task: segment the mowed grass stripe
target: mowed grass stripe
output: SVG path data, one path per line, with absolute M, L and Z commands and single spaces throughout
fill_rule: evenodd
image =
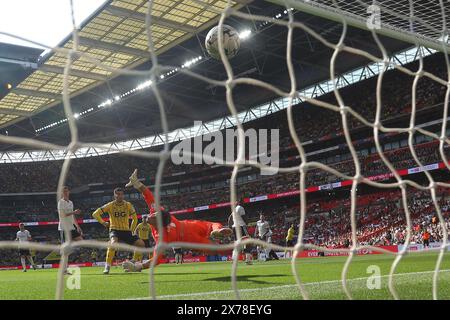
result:
M 231 262 L 221 262 L 217 263 L 201 263 L 177 265 L 161 265 L 155 269 L 155 286 L 159 298 L 176 299 L 198 299 L 222 299 L 235 298 L 231 285 Z M 242 298 L 261 299 L 297 299 L 301 298 L 292 273 L 290 260 L 275 262 L 256 262 L 253 266 L 239 265 L 237 273 L 239 289 L 247 290 L 241 293 Z M 119 299 L 149 297 L 149 276 L 148 271 L 136 274 L 126 274 L 119 268 L 113 268 L 110 276 L 103 276 L 101 268 L 82 268 L 81 290 L 65 290 L 65 299 Z M 387 289 L 387 279 L 394 257 L 390 255 L 374 255 L 354 258 L 349 270 L 348 279 L 362 279 L 349 281 L 349 286 L 356 299 L 388 299 L 393 298 Z M 295 262 L 303 283 L 308 283 L 307 288 L 312 299 L 345 299 L 340 280 L 346 257 L 320 257 L 322 258 L 299 259 Z M 25 273 L 18 271 L 0 271 L 0 299 L 54 299 L 56 284 L 57 270 L 38 270 Z M 432 278 L 438 253 L 423 253 L 406 255 L 395 272 L 405 274 L 415 274 L 415 276 L 401 276 L 394 278 L 401 298 L 431 299 Z M 381 290 L 368 290 L 366 285 L 367 267 L 372 265 L 379 266 L 383 278 Z M 450 292 L 448 272 L 444 271 L 439 275 L 439 297 L 449 299 Z M 450 255 L 446 254 L 441 269 L 446 270 L 450 269 Z M 215 296 L 210 292 L 216 292 Z

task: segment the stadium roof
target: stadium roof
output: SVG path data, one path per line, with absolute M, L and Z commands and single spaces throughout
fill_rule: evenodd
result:
M 145 85 L 149 79 L 144 76 L 120 75 L 107 81 L 72 98 L 71 104 L 76 120 L 80 141 L 101 143 L 111 146 L 106 153 L 153 146 L 158 144 L 161 129 L 160 111 L 151 88 Z M 219 129 L 233 124 L 226 101 L 224 88 L 209 84 L 182 73 L 175 73 L 158 81 L 158 90 L 162 97 L 170 131 L 175 132 L 171 138 L 178 139 L 195 135 L 198 128 L 192 126 L 195 121 L 203 121 L 206 131 Z M 283 90 L 289 90 L 290 82 L 286 62 L 286 42 L 287 28 L 268 22 L 260 23 L 231 16 L 225 22 L 240 31 L 251 30 L 251 36 L 241 43 L 241 48 L 237 56 L 230 61 L 236 77 L 246 76 L 274 85 Z M 310 96 L 317 96 L 330 91 L 329 75 L 330 59 L 333 52 L 307 33 L 296 29 L 293 38 L 293 61 L 299 90 Z M 0 133 L 11 136 L 30 138 L 66 146 L 71 139 L 63 104 L 57 103 L 54 107 L 35 113 L 21 121 L 9 122 Z M 212 79 L 222 80 L 226 78 L 222 63 L 209 57 L 204 51 L 203 45 L 208 28 L 198 31 L 187 40 L 178 42 L 167 50 L 160 53 L 158 59 L 161 64 L 181 67 L 191 61 L 201 58 L 189 67 L 193 72 Z M 232 90 L 238 112 L 244 112 L 239 116 L 246 121 L 264 116 L 284 108 L 284 102 L 271 91 L 247 85 L 239 85 Z M 343 75 L 342 83 L 350 84 L 376 74 L 376 67 L 363 67 L 371 62 L 360 56 L 341 53 L 336 62 L 336 73 Z M 0 144 L 0 158 L 2 162 L 13 162 L 49 160 L 64 157 L 65 151 L 57 152 L 38 151 L 30 153 L 30 148 L 18 145 Z M 341 36 L 342 24 L 303 12 L 294 10 L 295 20 L 303 22 L 330 42 L 337 43 Z M 264 1 L 256 1 L 246 4 L 239 0 L 240 11 L 280 19 L 287 19 L 286 8 Z M 348 28 L 346 44 L 378 56 L 380 52 L 369 32 L 355 28 Z M 390 56 L 410 48 L 412 44 L 381 36 L 384 47 Z M 401 64 L 417 59 L 417 49 L 399 55 L 394 60 Z M 101 155 L 106 150 L 80 150 L 76 157 Z M 152 65 L 147 56 L 145 62 L 134 70 L 149 70 Z M 99 12 L 107 11 L 103 7 Z
M 15 45 L 0 43 L 0 98 L 9 93 L 9 87 L 21 82 L 30 74 L 29 68 L 39 57 L 43 53 L 42 49 L 31 48 Z M 0 112 L 13 113 L 13 110 L 4 110 L 0 108 Z M 22 115 L 22 112 L 18 113 Z
M 133 68 L 149 60 L 150 56 L 145 24 L 146 14 L 148 10 L 148 0 L 113 0 L 108 2 L 90 17 L 82 26 L 79 32 L 79 50 L 100 61 L 109 67 L 116 69 Z M 62 98 L 64 68 L 67 61 L 67 55 L 60 53 L 53 53 L 35 65 L 36 70 L 10 92 L 0 100 L 0 128 L 10 125 L 32 115 L 59 104 Z M 152 30 L 155 52 L 159 54 L 184 41 L 216 22 L 218 18 L 217 12 L 226 6 L 228 0 L 206 0 L 203 5 L 199 1 L 185 0 L 154 0 L 152 10 Z M 80 56 L 72 64 L 71 75 L 69 80 L 71 97 L 76 96 L 118 75 L 111 71 L 95 65 Z M 73 43 L 71 35 L 58 46 L 67 49 L 73 49 Z M 242 6 L 233 1 L 234 6 Z

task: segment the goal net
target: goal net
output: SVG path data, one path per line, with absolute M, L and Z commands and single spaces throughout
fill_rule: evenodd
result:
M 414 136 L 419 133 L 438 143 L 438 153 L 446 167 L 450 169 L 446 154 L 446 147 L 450 140 L 447 136 L 448 105 L 450 94 L 450 64 L 448 59 L 450 6 L 444 0 L 434 1 L 399 0 L 395 1 L 326 0 L 320 1 L 296 0 L 268 0 L 284 9 L 285 15 L 281 17 L 260 16 L 234 8 L 231 0 L 223 10 L 214 9 L 220 17 L 217 23 L 221 31 L 227 18 L 238 18 L 254 23 L 270 23 L 286 28 L 286 64 L 289 72 L 290 88 L 286 90 L 250 77 L 236 77 L 226 55 L 219 37 L 219 49 L 225 72 L 223 80 L 210 79 L 186 68 L 178 72 L 226 90 L 226 103 L 238 129 L 238 153 L 235 161 L 222 163 L 232 169 L 230 180 L 230 200 L 232 212 L 236 215 L 235 204 L 239 198 L 237 180 L 239 170 L 249 166 L 269 170 L 273 170 L 260 162 L 245 159 L 245 142 L 244 129 L 233 95 L 234 86 L 245 84 L 271 91 L 286 101 L 287 126 L 301 160 L 299 166 L 278 168 L 278 173 L 299 173 L 299 234 L 297 243 L 292 248 L 292 274 L 302 297 L 308 299 L 309 295 L 298 268 L 299 261 L 296 257 L 304 250 L 315 250 L 328 253 L 343 252 L 348 255 L 341 274 L 341 285 L 347 297 L 351 300 L 352 294 L 348 284 L 348 271 L 358 251 L 366 249 L 395 256 L 389 272 L 389 291 L 393 298 L 398 299 L 394 278 L 398 265 L 407 253 L 411 239 L 413 224 L 411 216 L 408 193 L 410 189 L 419 190 L 429 194 L 442 236 L 433 273 L 432 294 L 434 299 L 439 299 L 438 280 L 442 262 L 448 246 L 448 220 L 439 204 L 438 191 L 450 187 L 445 181 L 436 181 L 417 153 L 414 143 Z M 66 64 L 63 75 L 62 99 L 71 137 L 71 144 L 64 146 L 5 135 L 0 136 L 0 142 L 35 149 L 68 151 L 59 177 L 57 194 L 61 194 L 73 159 L 70 155 L 81 148 L 90 147 L 105 149 L 109 147 L 101 143 L 85 143 L 79 140 L 77 123 L 71 104 L 70 75 L 75 59 L 83 59 L 102 69 L 121 75 L 144 76 L 152 81 L 151 89 L 158 104 L 164 140 L 162 151 L 130 150 L 120 151 L 124 154 L 142 159 L 159 159 L 154 188 L 156 207 L 160 207 L 163 170 L 170 160 L 169 137 L 170 133 L 167 117 L 167 108 L 159 90 L 157 78 L 176 67 L 161 64 L 155 52 L 152 26 L 158 1 L 149 1 L 145 4 L 146 12 L 145 17 L 146 33 L 152 66 L 150 70 L 116 69 L 80 50 L 80 35 L 74 24 L 72 49 L 59 47 L 51 48 L 53 52 L 66 56 Z M 324 172 L 343 180 L 350 180 L 349 212 L 347 218 L 351 223 L 350 248 L 334 248 L 316 245 L 305 240 L 305 224 L 308 219 L 307 183 L 309 172 Z M 395 253 L 379 247 L 360 243 L 357 222 L 357 207 L 358 189 L 360 185 L 398 191 L 406 228 L 406 235 L 403 248 Z M 300 102 L 305 102 L 319 109 L 326 109 L 339 115 L 353 170 L 339 170 L 332 166 L 308 159 L 302 139 L 298 135 L 293 116 L 293 107 Z M 330 103 L 299 90 L 302 86 L 292 59 L 294 32 L 303 32 L 333 51 L 329 64 L 329 83 L 336 103 Z M 377 67 L 376 100 L 372 106 L 374 118 L 368 119 L 356 111 L 342 97 L 340 92 L 341 84 L 336 70 L 338 57 L 344 53 L 349 56 L 364 58 Z M 389 127 L 382 124 L 383 100 L 382 88 L 385 72 L 393 69 L 408 76 L 413 80 L 413 85 L 408 90 L 411 96 L 410 104 L 410 121 L 407 127 Z M 429 131 L 416 124 L 417 101 L 416 96 L 417 84 L 423 77 L 446 88 L 440 133 Z M 425 70 L 422 55 L 424 50 L 417 50 L 418 70 L 411 70 L 403 66 L 385 50 L 379 36 L 385 36 L 408 42 L 413 46 L 442 52 L 445 58 L 444 77 Z M 361 156 L 354 145 L 349 126 L 354 119 L 373 130 L 373 140 L 377 154 L 383 166 L 387 167 L 395 181 L 388 183 L 371 179 L 362 174 Z M 389 133 L 402 134 L 407 137 L 407 146 L 417 167 L 421 168 L 428 182 L 425 186 L 404 177 L 392 163 L 382 146 L 380 136 Z M 56 299 L 64 298 L 64 268 L 72 251 L 77 248 L 98 248 L 106 250 L 110 244 L 103 241 L 84 241 L 76 242 L 69 241 L 62 245 L 50 245 L 31 243 L 21 246 L 40 251 L 59 251 L 61 255 L 60 268 L 57 277 Z M 241 240 L 222 245 L 203 245 L 187 243 L 168 243 L 162 237 L 157 245 L 158 253 L 174 247 L 194 249 L 223 249 L 238 251 L 246 244 L 265 245 L 276 250 L 285 251 L 286 247 L 262 242 L 256 239 Z M 297 10 L 338 22 L 340 26 L 340 42 L 331 42 L 303 21 L 295 19 Z M 346 35 L 350 27 L 365 29 L 371 33 L 373 45 L 380 54 L 373 54 L 348 45 Z M 238 256 L 234 254 L 230 276 L 232 286 L 236 299 L 241 297 L 237 278 Z M 149 297 L 156 298 L 154 263 L 149 272 Z M 18 249 L 18 243 L 3 241 L 0 245 L 0 249 Z M 123 244 L 117 244 L 113 247 L 118 250 L 132 251 L 137 248 Z M 204 7 L 211 7 L 211 1 L 191 0 Z M 163 231 L 162 221 L 158 217 L 158 230 Z M 154 248 L 138 250 L 144 253 L 152 252 Z M 191 155 L 204 159 L 203 155 Z M 72 0 L 72 17 L 74 8 Z

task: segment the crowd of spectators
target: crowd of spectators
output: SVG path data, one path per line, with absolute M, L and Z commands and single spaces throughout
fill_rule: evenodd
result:
M 389 191 L 357 197 L 357 206 L 355 214 L 358 245 L 399 245 L 405 243 L 407 231 L 406 213 L 404 209 L 400 191 Z M 331 248 L 340 248 L 349 247 L 352 242 L 350 204 L 350 198 L 345 201 L 332 200 L 312 204 L 307 209 L 307 218 L 305 222 L 304 242 Z M 423 244 L 423 234 L 427 231 L 430 235 L 429 242 L 439 242 L 443 240 L 443 229 L 439 222 L 437 212 L 429 192 L 417 191 L 407 195 L 408 211 L 411 221 L 411 244 Z M 292 221 L 289 217 L 295 217 L 294 223 L 298 225 L 299 207 L 283 210 L 274 217 L 277 238 L 279 244 L 283 244 L 284 236 Z M 450 230 L 450 195 L 442 190 L 438 197 L 438 206 L 441 211 L 448 233 Z
M 230 201 L 229 181 L 222 177 L 221 187 L 199 185 L 198 191 L 188 192 L 175 192 L 171 194 L 163 192 L 161 201 L 171 210 L 177 210 Z M 247 198 L 261 195 L 299 190 L 299 172 L 284 174 L 279 174 L 272 176 L 263 176 L 251 175 L 252 179 L 248 179 L 238 183 L 237 191 L 239 198 Z M 57 219 L 56 206 L 56 201 L 49 200 L 38 204 L 26 205 L 20 201 L 12 206 L 0 206 L 0 222 L 37 221 L 49 221 Z M 361 161 L 361 172 L 363 176 L 368 177 L 383 174 L 390 173 L 389 169 L 383 163 L 378 154 L 368 156 Z M 394 167 L 398 170 L 417 166 L 407 147 L 390 151 L 384 153 Z M 438 149 L 438 145 L 435 141 L 417 146 L 415 150 L 418 157 L 423 164 L 428 164 L 442 161 Z M 343 179 L 320 169 L 310 169 L 306 176 L 306 186 L 317 186 L 342 180 Z M 77 207 L 81 209 L 83 213 L 82 218 L 91 218 L 91 213 L 103 203 L 98 203 L 97 197 L 91 200 L 85 199 L 81 202 L 75 201 Z M 353 176 L 355 173 L 353 160 L 347 160 L 329 166 L 348 176 Z M 141 199 L 133 199 L 132 201 L 140 214 L 148 214 L 148 208 Z M 112 196 L 110 189 L 108 193 Z

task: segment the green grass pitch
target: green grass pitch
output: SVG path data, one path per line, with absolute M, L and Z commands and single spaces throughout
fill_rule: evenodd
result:
M 199 263 L 177 265 L 161 265 L 156 268 L 155 275 L 157 293 L 160 299 L 235 299 L 230 280 L 231 262 Z M 102 275 L 102 268 L 81 268 L 80 289 L 73 290 L 65 289 L 65 299 L 135 299 L 149 297 L 149 271 L 125 274 L 119 267 L 113 267 L 110 275 Z M 238 268 L 238 285 L 243 299 L 302 299 L 292 274 L 290 262 L 285 260 L 272 262 L 256 262 L 251 267 L 240 262 Z M 354 299 L 392 299 L 388 289 L 388 274 L 394 257 L 390 255 L 356 256 L 350 266 L 348 276 L 350 289 Z M 297 260 L 298 271 L 311 299 L 346 299 L 340 279 L 346 257 L 323 257 Z M 400 263 L 395 276 L 395 286 L 401 299 L 432 299 L 432 277 L 438 253 L 408 254 Z M 57 270 L 31 270 L 26 273 L 19 271 L 0 271 L 0 299 L 54 299 L 55 293 Z M 450 299 L 450 254 L 446 254 L 444 258 L 439 276 L 438 299 Z M 377 289 L 368 289 L 368 268 L 375 265 L 379 267 L 381 272 L 381 287 Z

